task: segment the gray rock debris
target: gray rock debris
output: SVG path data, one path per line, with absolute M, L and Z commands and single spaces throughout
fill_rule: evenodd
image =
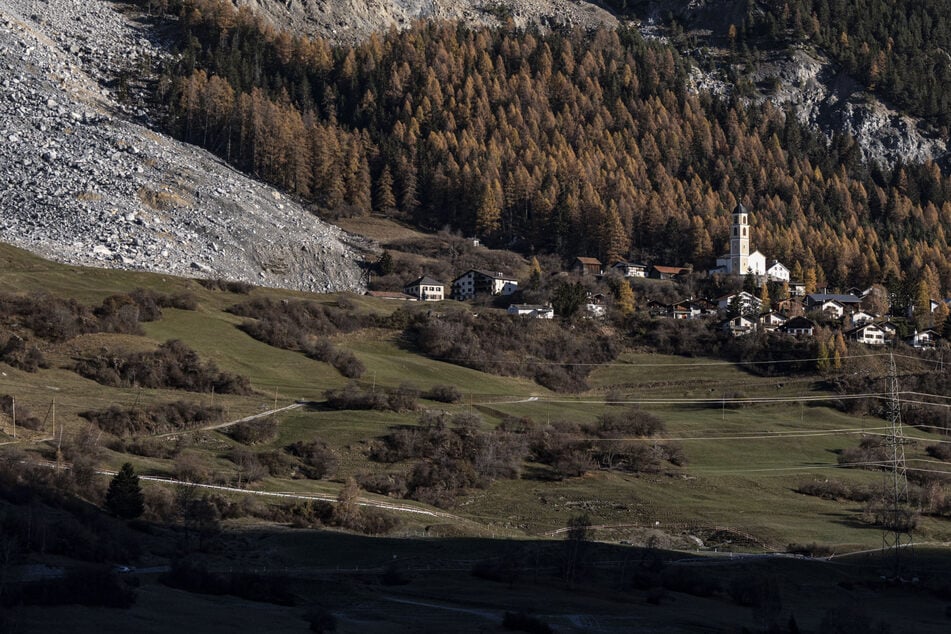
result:
M 116 72 L 144 58 L 160 64 L 164 54 L 107 2 L 0 0 L 0 239 L 58 261 L 103 267 L 145 270 L 186 276 L 220 277 L 262 285 L 322 292 L 364 289 L 358 262 L 365 247 L 358 239 L 322 221 L 267 186 L 243 176 L 208 153 L 169 138 L 129 119 L 138 115 L 123 109 L 106 86 Z

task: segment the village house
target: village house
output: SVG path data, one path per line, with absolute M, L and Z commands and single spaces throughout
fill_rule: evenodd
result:
M 758 314 L 761 312 L 762 302 L 759 298 L 746 291 L 741 291 L 719 297 L 716 301 L 717 306 L 720 312 L 725 313 L 732 309 L 735 309 L 744 314 Z
M 863 310 L 859 310 L 851 315 L 851 326 L 856 327 L 862 325 L 862 324 L 874 322 L 877 318 L 877 316 L 869 312 Z
M 508 307 L 507 312 L 509 315 L 543 319 L 554 319 L 554 314 L 553 307 L 545 305 L 517 304 L 513 304 Z
M 627 262 L 622 260 L 617 262 L 611 266 L 612 269 L 627 278 L 638 277 L 646 277 L 647 273 L 647 266 L 644 264 Z
M 404 292 L 422 301 L 441 301 L 445 299 L 445 284 L 427 276 L 423 276 L 411 282 L 404 287 Z
M 814 335 L 816 324 L 807 318 L 799 316 L 790 319 L 783 325 L 779 329 L 781 332 L 795 336 L 806 336 L 810 337 Z
M 828 302 L 836 302 L 841 306 L 841 310 L 837 316 L 840 317 L 846 312 L 851 313 L 859 310 L 861 303 L 860 298 L 850 294 L 813 293 L 806 296 L 805 301 L 806 309 L 810 311 L 823 311 L 828 308 L 837 311 L 839 310 Z
M 920 349 L 927 349 L 934 348 L 937 341 L 940 337 L 936 331 L 931 329 L 927 329 L 920 332 L 916 330 L 913 335 L 906 338 L 905 342 L 912 347 Z
M 581 275 L 601 275 L 603 271 L 601 262 L 596 258 L 579 256 L 575 258 L 570 269 L 571 272 Z
M 790 296 L 795 297 L 803 297 L 806 295 L 805 290 L 805 283 L 801 281 L 790 280 L 788 284 Z
M 845 314 L 846 309 L 844 304 L 836 300 L 829 299 L 812 306 L 811 310 L 821 312 L 829 318 L 832 319 L 841 319 Z
M 849 330 L 844 333 L 846 338 L 854 341 L 868 345 L 884 345 L 886 342 L 886 334 L 880 327 L 872 323 L 868 323 Z
M 761 329 L 767 332 L 773 332 L 785 324 L 788 320 L 788 318 L 774 311 L 770 311 L 759 316 L 758 322 Z
M 742 336 L 754 332 L 756 328 L 756 323 L 748 317 L 741 315 L 737 316 L 725 321 L 721 325 L 722 329 L 729 332 L 735 337 Z
M 452 289 L 452 297 L 457 300 L 466 300 L 471 299 L 480 294 L 499 295 L 510 295 L 518 289 L 518 281 L 513 277 L 504 275 L 500 272 L 495 273 L 471 269 L 451 282 Z
M 770 281 L 777 282 L 790 282 L 790 272 L 788 268 L 777 260 L 774 260 L 772 264 L 766 270 L 767 277 Z
M 898 325 L 890 321 L 878 322 L 877 325 L 885 334 L 887 340 L 893 339 L 899 333 L 899 329 Z
M 666 317 L 668 312 L 668 305 L 665 304 L 657 300 L 649 299 L 646 305 L 649 314 L 653 317 Z
M 707 317 L 716 313 L 717 307 L 707 300 L 701 299 L 687 299 L 674 303 L 667 307 L 667 316 L 674 319 L 698 319 Z

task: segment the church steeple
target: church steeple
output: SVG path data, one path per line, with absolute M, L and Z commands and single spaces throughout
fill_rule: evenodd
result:
M 742 204 L 738 204 L 733 212 L 733 220 L 730 245 L 730 273 L 738 275 L 746 275 L 749 270 L 749 247 L 750 239 L 749 214 L 747 210 Z

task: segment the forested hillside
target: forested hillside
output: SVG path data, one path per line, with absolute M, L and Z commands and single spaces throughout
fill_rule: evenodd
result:
M 784 0 L 756 4 L 749 2 L 749 23 L 738 25 L 737 38 L 763 36 L 776 41 L 810 39 L 843 65 L 844 70 L 899 107 L 943 127 L 945 137 L 951 121 L 951 4 L 942 0 Z
M 214 0 L 172 3 L 183 54 L 174 73 L 163 78 L 161 96 L 170 109 L 170 125 L 185 139 L 209 147 L 233 163 L 333 213 L 367 213 L 372 209 L 409 217 L 425 228 L 450 226 L 516 247 L 611 258 L 626 256 L 704 267 L 725 247 L 732 206 L 742 200 L 754 213 L 753 247 L 802 271 L 814 267 L 819 286 L 861 284 L 891 277 L 922 277 L 936 295 L 951 283 L 946 234 L 951 227 L 951 183 L 934 164 L 898 167 L 892 174 L 865 168 L 850 137 L 835 138 L 830 145 L 769 104 L 751 107 L 686 90 L 686 65 L 670 47 L 643 40 L 635 31 L 559 32 L 544 35 L 510 29 L 472 30 L 450 23 L 419 24 L 411 31 L 374 36 L 359 46 L 334 48 L 327 42 L 293 37 Z

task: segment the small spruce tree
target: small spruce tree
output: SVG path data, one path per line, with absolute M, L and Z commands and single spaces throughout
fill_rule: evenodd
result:
M 113 478 L 108 489 L 106 497 L 106 506 L 113 514 L 122 519 L 134 519 L 142 515 L 144 511 L 144 497 L 139 483 L 139 479 L 131 463 L 126 462 Z

